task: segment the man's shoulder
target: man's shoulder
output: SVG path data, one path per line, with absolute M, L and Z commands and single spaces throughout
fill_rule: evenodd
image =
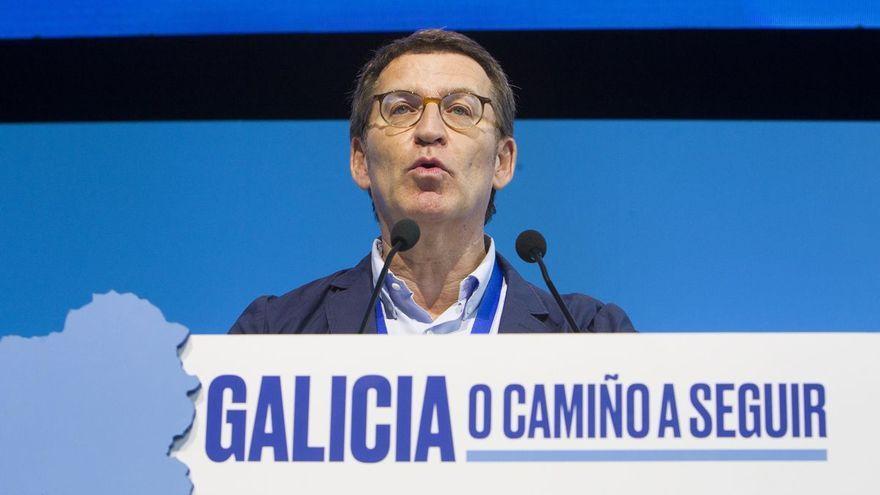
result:
M 586 329 L 591 332 L 600 333 L 635 332 L 634 326 L 625 311 L 614 303 L 605 303 L 589 295 L 578 293 L 561 295 L 573 317 L 582 329 Z
M 287 292 L 280 296 L 270 295 L 262 295 L 249 304 L 229 330 L 230 334 L 297 333 L 325 333 L 328 325 L 323 308 L 326 298 L 337 287 L 345 288 L 364 276 L 364 259 L 358 265 L 335 272 L 327 276 L 319 278 Z
M 634 326 L 623 309 L 612 303 L 605 303 L 598 299 L 582 293 L 571 293 L 560 295 L 581 331 L 600 333 L 635 332 Z M 545 324 L 551 327 L 553 331 L 565 331 L 568 327 L 563 315 L 555 299 L 549 292 L 525 280 L 505 258 L 499 257 L 501 265 L 508 277 L 508 284 L 512 283 L 519 288 L 515 292 L 519 297 L 525 299 L 533 297 L 541 302 L 531 304 L 537 308 L 542 306 L 547 315 Z

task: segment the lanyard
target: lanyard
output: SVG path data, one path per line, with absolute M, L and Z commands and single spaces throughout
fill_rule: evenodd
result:
M 499 302 L 503 279 L 500 267 L 496 259 L 490 279 L 481 301 L 471 330 L 471 334 L 489 334 L 492 326 Z M 377 299 L 375 309 L 376 326 L 378 334 L 388 334 L 381 302 L 381 299 Z

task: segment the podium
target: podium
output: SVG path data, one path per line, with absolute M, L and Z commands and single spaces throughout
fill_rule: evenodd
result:
M 690 333 L 670 334 L 584 334 L 393 337 L 369 335 L 191 336 L 181 355 L 187 372 L 197 376 L 203 385 L 193 398 L 197 410 L 192 428 L 171 454 L 189 466 L 196 494 L 357 493 L 509 493 L 513 494 L 586 493 L 752 494 L 757 493 L 869 493 L 880 486 L 876 446 L 880 444 L 880 429 L 875 427 L 880 409 L 880 335 L 865 333 Z

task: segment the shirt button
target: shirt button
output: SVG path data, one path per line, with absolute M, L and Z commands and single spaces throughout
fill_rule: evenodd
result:
M 391 284 L 391 287 L 395 290 L 400 290 L 401 288 L 400 284 L 399 284 L 395 282 Z

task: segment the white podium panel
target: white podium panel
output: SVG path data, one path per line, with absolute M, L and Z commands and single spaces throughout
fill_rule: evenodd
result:
M 643 494 L 872 493 L 880 488 L 880 428 L 880 334 L 822 334 L 752 334 L 519 335 L 398 337 L 368 336 L 191 336 L 183 352 L 184 368 L 201 380 L 193 426 L 172 454 L 188 465 L 196 494 L 367 493 L 395 494 L 504 493 L 516 494 L 593 493 Z

